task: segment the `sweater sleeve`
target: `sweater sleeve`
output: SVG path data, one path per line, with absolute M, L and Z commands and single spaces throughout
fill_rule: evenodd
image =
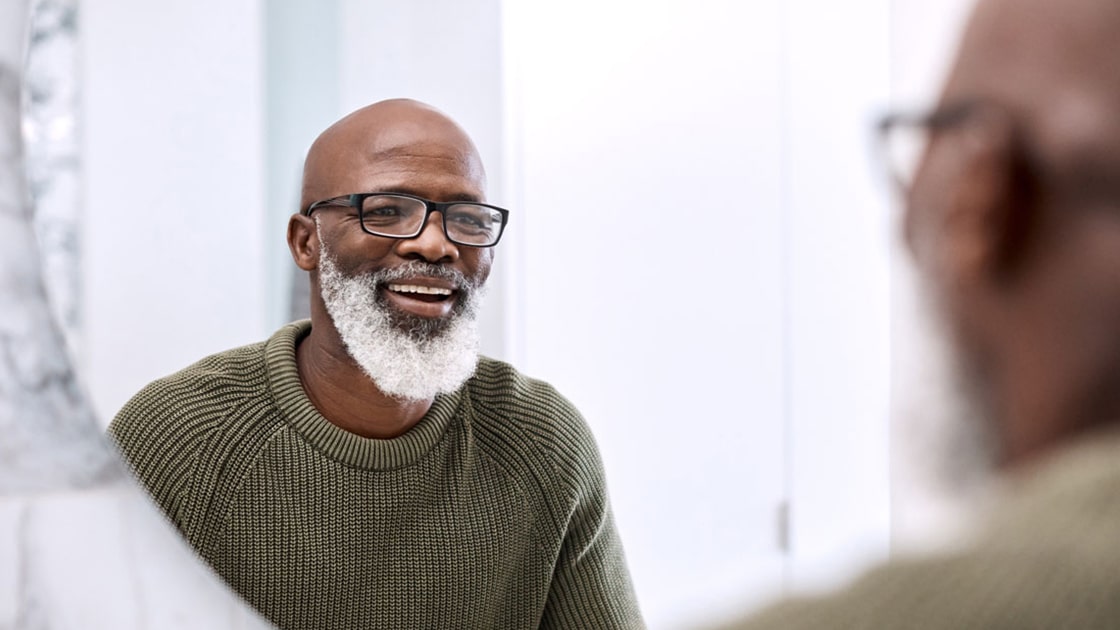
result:
M 608 498 L 604 471 L 595 442 L 587 426 L 577 412 L 574 427 L 575 456 L 566 462 L 570 467 L 566 475 L 562 461 L 559 477 L 571 479 L 574 499 L 564 535 L 540 627 L 547 629 L 565 628 L 625 630 L 645 628 L 630 578 L 621 541 L 616 529 Z
M 544 629 L 578 628 L 597 629 L 636 629 L 645 628 L 631 583 L 622 548 L 605 496 L 577 507 L 572 526 L 564 540 L 540 627 Z

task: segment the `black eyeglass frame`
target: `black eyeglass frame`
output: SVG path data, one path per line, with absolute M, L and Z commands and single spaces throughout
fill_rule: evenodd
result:
M 302 214 L 309 217 L 314 210 L 325 206 L 342 207 L 350 207 L 357 210 L 361 229 L 368 235 L 405 240 L 418 237 L 424 230 L 432 213 L 440 211 L 442 228 L 445 236 L 450 242 L 463 246 L 483 248 L 495 246 L 500 240 L 508 223 L 509 210 L 489 204 L 472 201 L 460 201 L 438 202 L 414 195 L 394 192 L 369 192 L 367 193 L 356 193 L 330 198 L 312 203 Z M 425 214 L 415 233 L 404 235 L 386 234 L 373 231 L 366 226 L 363 207 L 365 199 L 373 196 L 386 196 L 406 198 L 422 202 L 425 206 Z M 459 205 L 481 206 L 498 212 L 502 219 L 498 233 L 493 242 L 485 245 L 463 242 L 452 237 L 447 228 L 447 209 Z
M 892 163 L 891 154 L 889 149 L 891 132 L 894 128 L 911 127 L 923 127 L 932 132 L 947 129 L 961 124 L 983 112 L 994 110 L 992 105 L 979 100 L 969 99 L 950 104 L 928 112 L 891 112 L 882 116 L 876 125 L 878 153 L 888 175 L 896 187 L 904 194 L 913 182 L 909 181 L 898 172 L 897 164 Z

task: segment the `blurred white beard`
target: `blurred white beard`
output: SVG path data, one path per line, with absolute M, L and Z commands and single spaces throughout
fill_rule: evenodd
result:
M 896 347 L 903 346 L 896 388 L 896 437 L 894 441 L 896 526 L 900 547 L 934 548 L 957 542 L 997 489 L 998 444 L 991 416 L 974 369 L 954 344 L 943 308 L 938 304 L 928 283 L 921 283 L 914 295 L 914 307 L 911 313 L 905 313 L 900 328 L 909 329 L 898 335 Z
M 390 269 L 384 269 L 369 275 L 350 277 L 339 271 L 333 257 L 323 244 L 318 267 L 321 296 L 337 330 L 351 357 L 383 393 L 396 398 L 410 400 L 427 400 L 438 394 L 454 392 L 474 373 L 478 361 L 479 341 L 477 318 L 482 291 L 459 272 L 442 266 L 415 261 Z M 439 320 L 411 317 L 396 311 L 380 296 L 379 287 L 390 281 L 416 275 L 438 276 L 452 280 L 459 286 L 459 300 L 448 320 Z

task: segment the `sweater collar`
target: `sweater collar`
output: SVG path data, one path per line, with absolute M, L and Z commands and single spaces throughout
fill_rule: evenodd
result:
M 385 470 L 409 466 L 423 458 L 440 440 L 451 424 L 462 401 L 465 387 L 451 394 L 437 396 L 429 410 L 419 422 L 403 435 L 390 439 L 371 439 L 354 434 L 337 427 L 321 415 L 307 396 L 299 377 L 295 353 L 296 344 L 311 331 L 311 320 L 303 320 L 283 326 L 266 342 L 265 351 L 270 389 L 275 403 L 285 421 L 295 429 L 306 441 L 331 458 L 348 465 L 371 470 Z

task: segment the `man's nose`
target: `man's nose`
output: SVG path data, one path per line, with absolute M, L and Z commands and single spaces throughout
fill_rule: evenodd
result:
M 426 222 L 419 235 L 413 238 L 401 240 L 398 245 L 398 253 L 403 257 L 419 257 L 428 262 L 434 263 L 441 262 L 452 262 L 457 260 L 459 253 L 457 245 L 447 239 L 443 226 L 443 218 L 442 213 L 437 211 L 428 215 Z

